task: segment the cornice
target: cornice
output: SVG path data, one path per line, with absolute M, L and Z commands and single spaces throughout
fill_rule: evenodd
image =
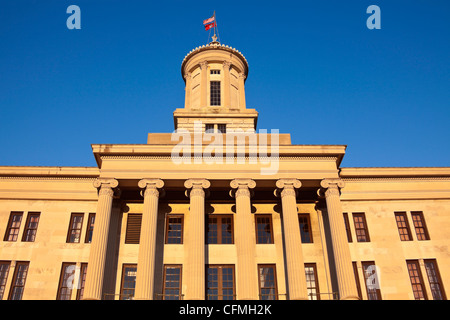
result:
M 181 66 L 182 71 L 183 69 L 185 64 L 191 57 L 200 52 L 210 50 L 223 50 L 237 55 L 241 60 L 245 62 L 248 71 L 248 62 L 243 54 L 238 50 L 230 46 L 222 44 L 216 43 L 208 43 L 210 44 L 200 46 L 193 49 L 187 54 L 186 55 L 182 61 Z

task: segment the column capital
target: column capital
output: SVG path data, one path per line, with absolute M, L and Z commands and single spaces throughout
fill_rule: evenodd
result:
M 119 183 L 116 179 L 110 178 L 98 178 L 94 180 L 93 185 L 98 190 L 98 194 L 101 195 L 107 195 L 111 197 L 116 196 L 120 196 L 120 190 L 116 187 L 118 187 Z
M 164 185 L 164 181 L 160 179 L 154 178 L 144 178 L 138 182 L 138 186 L 143 189 L 145 189 L 141 191 L 141 196 L 145 197 L 149 195 L 152 195 L 158 197 L 163 197 L 165 194 L 163 189 L 161 189 Z
M 231 62 L 229 61 L 224 61 L 223 63 L 223 67 L 226 68 L 228 68 L 228 70 L 231 66 Z
M 196 196 L 200 196 L 204 197 L 208 195 L 205 191 L 206 188 L 207 190 L 210 186 L 210 181 L 206 179 L 187 179 L 184 184 L 185 188 L 189 189 L 191 190 L 186 190 L 186 195 L 187 197 Z
M 341 179 L 323 179 L 320 183 L 321 187 L 325 189 L 332 188 L 336 188 L 336 187 L 340 188 L 344 188 L 345 186 L 345 184 L 343 180 Z
M 230 182 L 230 184 L 231 188 L 236 190 L 231 190 L 230 192 L 230 196 L 236 198 L 240 196 L 246 196 L 250 198 L 252 195 L 252 190 L 249 190 L 256 187 L 256 183 L 254 180 L 250 179 L 235 179 Z
M 302 184 L 301 183 L 298 179 L 280 179 L 276 181 L 276 185 L 277 189 L 275 189 L 274 194 L 277 197 L 279 197 L 283 198 L 283 197 L 288 195 L 296 197 L 297 193 L 296 189 L 300 188 Z
M 114 188 L 118 187 L 119 183 L 116 179 L 110 178 L 98 178 L 94 180 L 93 184 L 95 188 L 100 188 L 105 187 Z
M 205 61 L 201 61 L 199 64 L 200 68 L 202 69 L 207 67 L 208 65 L 208 61 L 204 60 Z
M 199 188 L 208 189 L 210 186 L 210 181 L 206 179 L 187 179 L 184 184 L 185 188 L 190 189 Z
M 299 179 L 280 179 L 276 181 L 276 184 L 277 188 L 283 189 L 284 188 L 300 188 L 302 185 Z
M 321 188 L 317 191 L 317 194 L 321 197 L 329 195 L 340 195 L 340 189 L 344 188 L 345 184 L 343 180 L 339 179 L 323 179 L 320 183 Z
M 153 188 L 157 188 L 159 189 L 163 188 L 164 184 L 164 181 L 160 179 L 156 178 L 143 178 L 145 179 L 141 179 L 138 183 L 138 186 L 141 188 L 146 188 L 148 187 Z
M 248 188 L 252 189 L 256 187 L 256 183 L 254 180 L 250 179 L 235 179 L 230 182 L 230 184 L 231 188 L 235 189 L 244 188 Z

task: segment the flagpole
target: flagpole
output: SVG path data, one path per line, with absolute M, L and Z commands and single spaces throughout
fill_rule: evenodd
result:
M 216 35 L 216 31 L 217 23 L 215 11 L 214 9 L 214 15 L 213 13 L 214 19 L 214 38 Z

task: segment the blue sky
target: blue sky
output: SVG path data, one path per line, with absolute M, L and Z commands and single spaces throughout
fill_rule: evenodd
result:
M 221 42 L 241 50 L 249 62 L 249 76 L 246 83 L 247 106 L 259 112 L 258 129 L 280 129 L 280 133 L 290 133 L 293 144 L 344 144 L 348 146 L 342 167 L 429 167 L 450 166 L 450 2 L 446 0 L 418 1 L 382 0 L 310 1 L 198 1 L 39 0 L 3 0 L 0 6 L 0 165 L 37 166 L 96 166 L 90 145 L 100 143 L 125 144 L 146 144 L 147 132 L 173 132 L 172 111 L 184 105 L 184 83 L 180 74 L 181 61 L 190 50 L 208 42 L 208 32 L 204 31 L 202 22 L 216 10 Z M 370 30 L 366 27 L 367 7 L 374 4 L 381 8 L 381 30 Z M 68 30 L 66 8 L 73 3 L 81 8 L 81 30 Z

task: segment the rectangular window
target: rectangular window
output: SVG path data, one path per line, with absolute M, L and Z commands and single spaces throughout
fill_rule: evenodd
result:
M 208 265 L 206 269 L 206 300 L 235 300 L 235 277 L 234 266 L 230 265 Z
M 23 212 L 11 212 L 8 223 L 4 239 L 4 241 L 17 241 L 18 236 L 20 228 Z
M 27 218 L 25 229 L 23 236 L 22 241 L 29 242 L 34 242 L 35 240 L 36 235 L 39 221 L 40 217 L 40 213 L 38 212 L 29 212 Z
M 210 105 L 213 106 L 220 106 L 221 104 L 221 85 L 220 81 L 211 81 L 210 84 Z
M 85 243 L 91 243 L 93 234 L 95 218 L 95 213 L 89 213 L 88 220 L 87 228 L 86 232 Z
M 24 289 L 28 271 L 29 263 L 30 262 L 16 262 L 14 270 L 14 273 L 12 282 L 9 296 L 9 300 L 22 300 Z
M 82 213 L 73 213 L 72 212 L 70 221 L 68 234 L 67 239 L 67 243 L 79 243 L 80 241 L 82 226 L 83 218 L 84 214 Z
M 205 133 L 214 133 L 215 129 L 214 128 L 214 124 L 205 124 Z
M 357 262 L 352 262 L 354 274 L 355 276 L 355 280 L 357 288 L 358 296 L 361 301 L 362 299 L 362 295 L 360 282 L 359 277 L 358 271 Z
M 428 260 L 424 260 L 425 267 L 428 279 L 431 289 L 432 295 L 434 300 L 446 300 L 446 296 L 444 290 L 441 277 L 438 268 L 437 263 L 435 259 L 426 259 Z
M 395 217 L 400 237 L 401 241 L 408 241 L 412 240 L 411 234 L 407 218 L 406 212 L 395 212 Z
M 256 223 L 256 243 L 259 244 L 272 244 L 273 242 L 272 218 L 272 216 L 270 215 L 255 215 Z
M 418 240 L 430 240 L 430 239 L 425 222 L 423 212 L 411 212 L 411 214 L 413 222 L 417 237 Z
M 76 299 L 78 300 L 82 300 L 84 291 L 85 283 L 87 272 L 87 263 L 81 263 L 81 268 L 79 276 L 79 284 L 77 290 L 77 294 Z
M 210 74 L 220 74 L 220 70 L 210 70 Z
M 362 262 L 363 272 L 364 270 L 364 276 L 366 287 L 367 292 L 368 300 L 381 300 L 381 295 L 378 277 L 377 272 L 377 268 L 374 261 L 369 261 L 367 262 Z
M 313 243 L 313 241 L 311 229 L 310 215 L 308 214 L 300 214 L 298 215 L 301 238 L 302 243 Z
M 226 124 L 218 124 L 217 127 L 217 132 L 220 133 L 225 134 L 226 132 Z
M 260 300 L 278 300 L 277 284 L 276 273 L 275 265 L 258 265 L 259 273 L 259 290 Z
M 317 275 L 316 264 L 314 263 L 305 263 L 305 270 L 307 289 L 309 300 L 320 300 L 320 295 L 318 281 Z
M 73 283 L 75 275 L 76 268 L 76 264 L 74 263 L 63 263 L 62 266 L 59 283 L 57 296 L 56 300 L 71 300 L 72 288 L 73 290 L 74 283 Z
M 233 215 L 208 215 L 206 235 L 207 244 L 234 244 L 233 227 Z
M 344 212 L 343 214 L 345 226 L 347 237 L 349 243 L 352 243 L 352 237 L 351 233 L 350 224 L 349 220 L 348 213 Z
M 181 300 L 181 288 L 182 283 L 181 279 L 182 275 L 182 269 L 181 265 L 164 265 L 164 276 L 163 299 L 166 300 Z
M 139 244 L 141 227 L 142 215 L 143 214 L 128 214 L 127 220 L 127 224 L 125 240 L 125 244 Z
M 424 286 L 424 284 L 418 260 L 410 260 L 408 261 L 407 262 L 407 266 L 410 279 L 412 287 L 415 300 L 426 300 L 427 298 Z
M 121 288 L 120 295 L 120 300 L 130 300 L 134 297 L 135 289 L 136 278 L 137 266 L 136 264 L 125 264 L 123 265 L 122 274 Z
M 182 244 L 183 242 L 183 215 L 167 215 L 166 222 L 166 239 L 165 243 L 168 244 Z
M 0 261 L 0 300 L 4 299 L 3 298 L 4 293 L 8 276 L 11 262 L 9 261 Z
M 353 213 L 353 217 L 354 221 L 355 229 L 357 240 L 357 242 L 370 242 L 369 234 L 365 217 L 365 213 Z

